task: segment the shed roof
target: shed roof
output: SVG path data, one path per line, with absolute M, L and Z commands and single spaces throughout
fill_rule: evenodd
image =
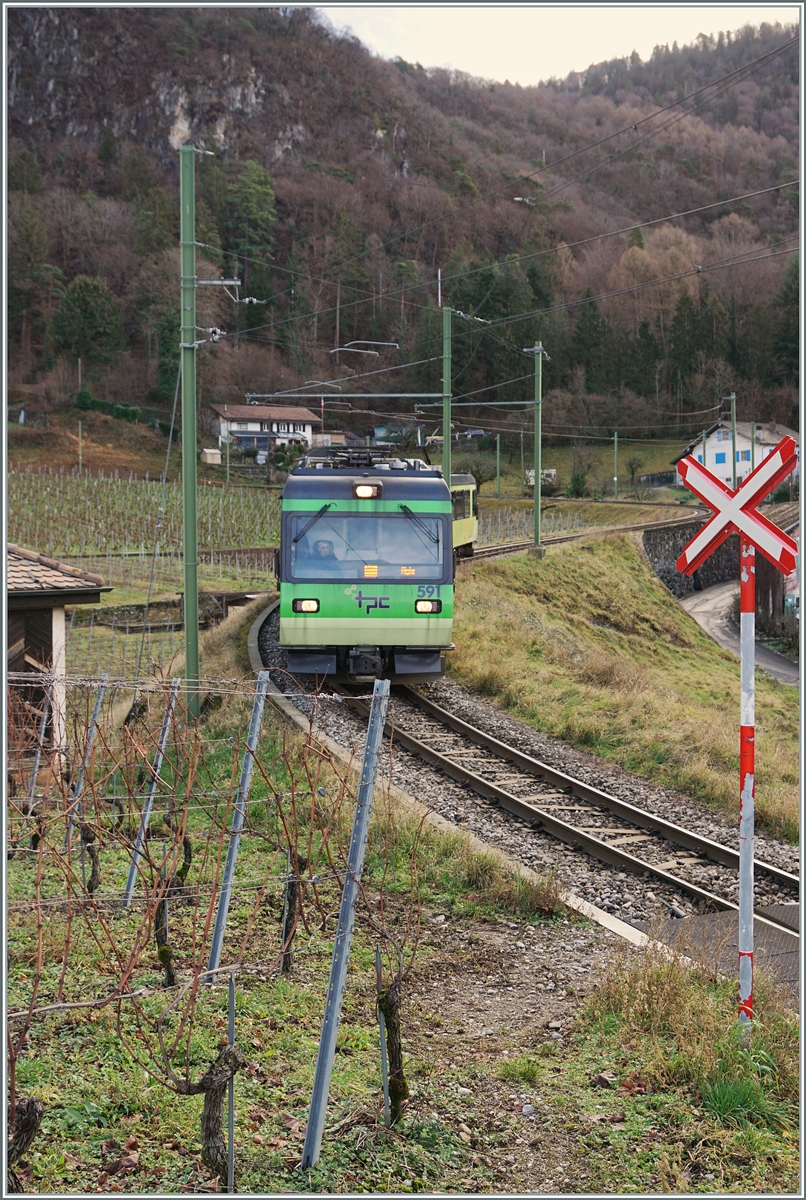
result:
M 7 591 L 9 599 L 35 596 L 44 598 L 48 596 L 63 598 L 67 595 L 85 600 L 93 594 L 98 598 L 101 590 L 107 591 L 112 589 L 104 584 L 104 578 L 10 543 L 7 546 Z
M 212 404 L 208 406 L 221 417 L 227 420 L 235 419 L 240 420 L 246 419 L 257 420 L 284 420 L 299 421 L 311 423 L 321 423 L 321 418 L 307 408 L 296 406 L 269 406 L 254 404 L 244 404 L 232 405 Z

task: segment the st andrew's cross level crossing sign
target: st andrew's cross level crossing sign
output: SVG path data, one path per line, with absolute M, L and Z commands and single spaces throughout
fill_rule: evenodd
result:
M 691 575 L 732 532 L 740 532 L 777 567 L 787 576 L 797 567 L 798 544 L 765 517 L 755 511 L 756 507 L 795 467 L 797 460 L 797 445 L 792 437 L 786 436 L 774 451 L 762 461 L 735 492 L 718 479 L 691 456 L 682 459 L 678 469 L 685 485 L 713 510 L 714 515 L 685 547 L 677 561 L 677 571 Z
M 691 456 L 682 460 L 678 468 L 685 485 L 709 506 L 714 514 L 686 545 L 677 561 L 677 570 L 691 575 L 732 532 L 740 534 L 741 689 L 740 724 L 739 926 L 738 937 L 738 1010 L 740 1030 L 746 1035 L 753 1017 L 753 885 L 755 776 L 755 555 L 757 549 L 787 576 L 795 570 L 798 562 L 798 546 L 796 542 L 756 510 L 757 505 L 796 467 L 798 445 L 787 435 L 734 492 Z

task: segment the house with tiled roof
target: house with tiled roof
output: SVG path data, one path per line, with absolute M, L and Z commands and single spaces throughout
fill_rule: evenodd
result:
M 267 451 L 275 447 L 296 444 L 308 449 L 312 448 L 314 430 L 318 430 L 323 420 L 307 408 L 299 406 L 274 406 L 251 403 L 247 404 L 211 404 L 220 447 L 225 446 L 229 437 L 231 445 L 238 449 L 253 447 L 259 450 Z
M 44 689 L 26 682 L 22 676 L 53 673 L 53 680 L 48 741 L 53 748 L 65 745 L 64 678 L 66 674 L 65 606 L 69 604 L 90 604 L 100 602 L 101 594 L 111 590 L 101 577 L 13 544 L 7 545 L 7 668 L 11 685 L 21 690 L 28 705 L 39 709 L 44 699 Z

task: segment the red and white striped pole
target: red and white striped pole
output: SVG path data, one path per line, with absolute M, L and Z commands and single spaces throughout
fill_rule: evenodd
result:
M 740 541 L 741 700 L 740 719 L 740 783 L 738 972 L 739 976 L 738 1005 L 739 1026 L 742 1033 L 748 1032 L 753 1016 L 753 930 L 754 798 L 755 686 L 755 546 L 741 533 Z

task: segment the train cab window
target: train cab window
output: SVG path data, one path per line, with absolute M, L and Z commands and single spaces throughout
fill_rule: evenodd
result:
M 368 578 L 411 582 L 445 580 L 450 573 L 452 542 L 446 535 L 446 517 L 401 514 L 323 514 L 312 526 L 310 514 L 288 514 L 286 529 L 286 541 L 290 549 L 290 579 L 295 580 L 333 580 L 362 581 Z
M 462 490 L 460 491 L 453 491 L 452 495 L 453 515 L 454 520 L 462 520 L 467 518 L 471 515 L 470 506 L 470 490 Z

